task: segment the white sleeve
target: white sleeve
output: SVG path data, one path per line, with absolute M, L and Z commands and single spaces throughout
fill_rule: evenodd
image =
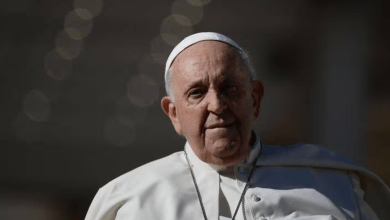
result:
M 107 199 L 110 195 L 114 184 L 108 184 L 103 187 L 99 189 L 92 202 L 86 215 L 85 220 L 114 220 L 116 216 L 116 214 L 118 210 L 125 202 L 120 202 L 116 204 L 110 204 L 112 205 L 107 204 Z

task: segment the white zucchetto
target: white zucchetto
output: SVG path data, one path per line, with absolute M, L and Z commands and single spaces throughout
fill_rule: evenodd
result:
M 242 57 L 242 58 L 246 58 L 246 54 L 244 50 L 235 42 L 231 39 L 221 34 L 213 32 L 201 32 L 189 36 L 184 39 L 178 44 L 175 47 L 170 54 L 167 60 L 165 70 L 165 83 L 167 80 L 167 73 L 173 61 L 180 52 L 181 52 L 188 47 L 198 42 L 203 41 L 210 40 L 221 41 L 229 44 L 237 48 Z

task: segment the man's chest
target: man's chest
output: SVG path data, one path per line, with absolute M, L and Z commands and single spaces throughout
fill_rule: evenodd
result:
M 261 219 L 354 219 L 357 213 L 353 189 L 349 177 L 343 172 L 327 169 L 320 169 L 289 167 L 257 167 L 249 183 L 236 220 L 246 219 L 250 220 Z M 230 212 L 230 216 L 235 208 L 239 198 L 246 182 L 248 171 L 237 172 L 237 180 L 229 181 L 221 181 L 220 176 L 212 173 L 197 175 L 198 184 L 201 198 L 198 195 L 190 175 L 186 175 L 182 177 L 163 182 L 145 190 L 142 195 L 137 196 L 127 203 L 118 211 L 116 219 L 126 219 L 130 215 L 141 218 L 146 219 L 204 219 L 200 203 L 201 199 L 208 219 L 230 219 L 226 212 Z M 232 187 L 237 181 L 237 188 Z

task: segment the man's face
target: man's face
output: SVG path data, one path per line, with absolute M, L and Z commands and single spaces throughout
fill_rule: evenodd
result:
M 172 81 L 171 85 L 173 90 L 174 102 L 168 97 L 164 97 L 161 105 L 172 121 L 176 131 L 183 134 L 198 157 L 205 162 L 218 165 L 229 166 L 245 158 L 250 152 L 249 144 L 251 137 L 251 129 L 254 121 L 258 116 L 260 100 L 263 93 L 262 84 L 258 81 L 251 82 L 242 65 L 240 54 L 231 46 L 222 42 L 214 41 L 202 41 L 187 48 L 177 56 L 171 67 L 173 71 Z

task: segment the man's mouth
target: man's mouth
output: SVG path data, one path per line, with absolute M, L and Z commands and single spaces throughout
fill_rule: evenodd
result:
M 207 126 L 206 129 L 222 128 L 229 128 L 235 125 L 233 124 L 235 123 L 231 122 L 229 123 L 217 123 Z

